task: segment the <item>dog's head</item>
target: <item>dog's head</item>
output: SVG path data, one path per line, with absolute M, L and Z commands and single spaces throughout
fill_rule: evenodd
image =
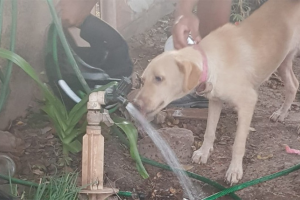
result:
M 152 117 L 171 102 L 184 96 L 193 90 L 197 86 L 199 85 L 199 81 L 201 76 L 203 67 L 202 56 L 199 51 L 191 47 L 186 47 L 186 48 L 176 51 L 165 52 L 153 59 L 147 67 L 141 77 L 142 85 L 140 92 L 137 95 L 134 101 L 135 106 L 139 109 L 141 113 L 147 117 Z

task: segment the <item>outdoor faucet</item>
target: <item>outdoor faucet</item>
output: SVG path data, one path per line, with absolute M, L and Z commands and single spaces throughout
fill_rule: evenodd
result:
M 123 77 L 117 86 L 115 84 L 114 86 L 107 89 L 106 89 L 104 97 L 104 100 L 105 104 L 114 103 L 120 102 L 122 105 L 126 105 L 128 102 L 129 101 L 125 98 L 131 90 L 132 86 L 132 84 L 130 78 L 126 77 Z

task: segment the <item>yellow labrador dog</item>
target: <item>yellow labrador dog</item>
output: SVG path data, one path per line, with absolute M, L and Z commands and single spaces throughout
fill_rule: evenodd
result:
M 292 70 L 292 60 L 298 52 L 300 47 L 300 0 L 269 0 L 260 8 L 238 26 L 227 24 L 213 32 L 202 40 L 200 44 L 175 51 L 166 52 L 158 56 L 149 63 L 142 76 L 143 85 L 134 102 L 140 111 L 147 116 L 152 116 L 156 114 L 173 100 L 180 98 L 195 90 L 199 94 L 205 95 L 209 100 L 209 110 L 206 130 L 202 147 L 194 152 L 191 160 L 196 163 L 206 163 L 210 153 L 213 149 L 216 127 L 219 120 L 223 101 L 231 104 L 238 110 L 238 119 L 237 130 L 233 146 L 232 159 L 225 178 L 231 184 L 237 183 L 243 176 L 242 162 L 245 151 L 245 144 L 257 99 L 257 88 L 277 70 L 284 81 L 285 101 L 279 110 L 273 113 L 270 119 L 274 121 L 283 121 L 287 115 L 290 107 L 295 97 L 299 83 Z

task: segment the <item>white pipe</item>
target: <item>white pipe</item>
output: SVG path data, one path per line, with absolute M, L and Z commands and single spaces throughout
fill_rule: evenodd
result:
M 82 99 L 78 97 L 68 85 L 64 80 L 59 80 L 58 83 L 62 90 L 64 90 L 64 91 L 71 99 L 77 103 L 79 103 L 81 100 Z

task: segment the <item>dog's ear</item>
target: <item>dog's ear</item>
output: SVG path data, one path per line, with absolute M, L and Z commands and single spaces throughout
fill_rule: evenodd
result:
M 184 79 L 183 83 L 184 83 L 183 87 L 183 91 L 186 92 L 190 91 L 198 85 L 201 74 L 201 70 L 199 68 L 195 63 L 188 61 L 181 60 L 177 59 L 176 62 L 180 72 L 184 74 Z

